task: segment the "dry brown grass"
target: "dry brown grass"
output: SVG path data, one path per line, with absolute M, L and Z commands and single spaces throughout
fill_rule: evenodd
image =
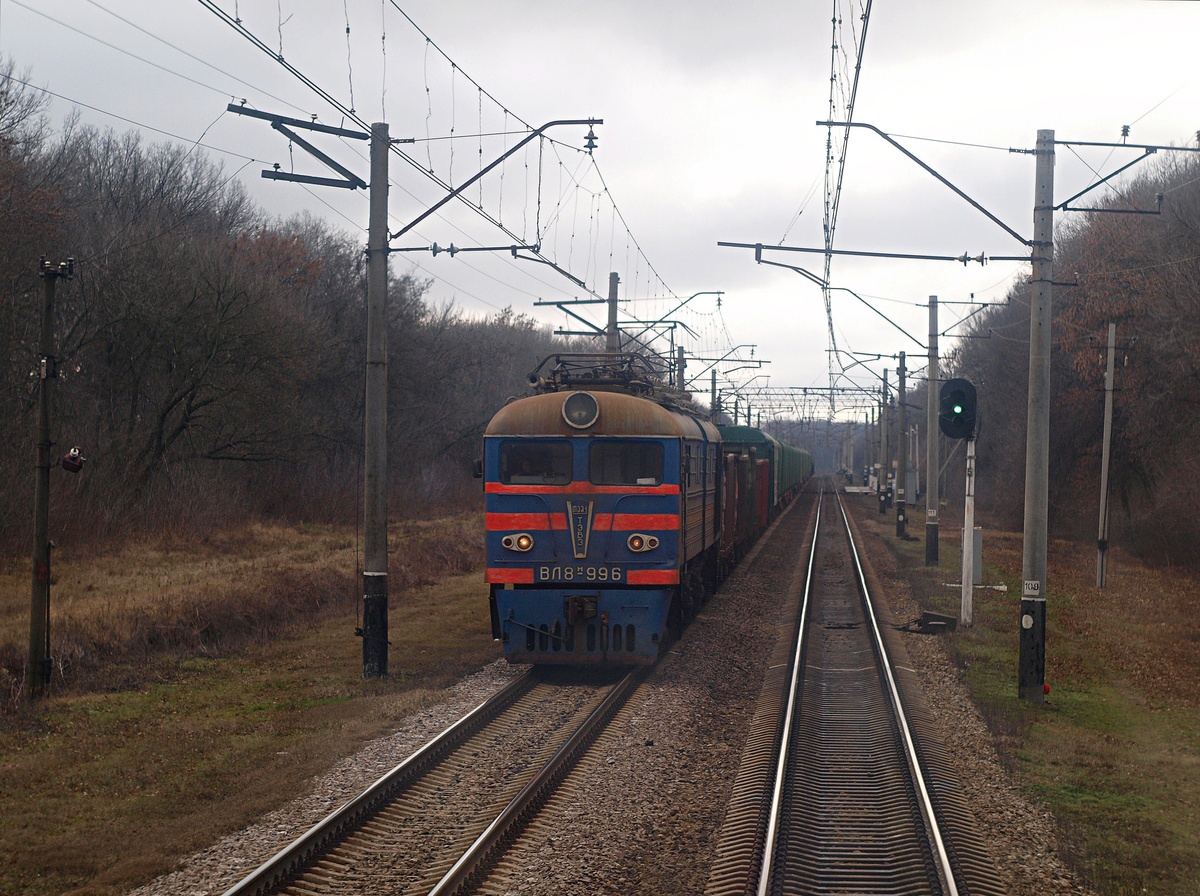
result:
M 437 697 L 441 689 L 499 655 L 490 635 L 486 585 L 476 568 L 483 551 L 478 515 L 393 525 L 390 678 L 363 680 L 360 641 L 354 634 L 357 592 L 354 536 L 323 529 L 261 526 L 195 544 L 168 542 L 90 558 L 60 558 L 55 572 L 55 648 L 75 658 L 61 666 L 48 696 L 32 706 L 20 701 L 0 721 L 0 829 L 0 893 L 113 896 L 173 867 L 178 860 L 302 792 L 307 780 Z M 29 582 L 16 563 L 0 575 L 2 633 L 10 655 L 24 647 Z
M 72 691 L 136 687 L 141 682 L 162 679 L 181 659 L 222 655 L 287 634 L 300 624 L 339 615 L 354 615 L 359 597 L 358 570 L 360 549 L 354 534 L 322 527 L 257 524 L 196 539 L 167 538 L 140 542 L 104 554 L 76 556 L 60 554 L 54 558 L 51 591 L 51 655 L 54 662 L 53 689 Z M 476 514 L 437 519 L 408 521 L 392 525 L 390 586 L 394 593 L 477 567 L 482 561 L 481 529 Z M 14 559 L 0 571 L 0 698 L 5 712 L 17 711 L 22 705 L 28 646 L 30 569 Z

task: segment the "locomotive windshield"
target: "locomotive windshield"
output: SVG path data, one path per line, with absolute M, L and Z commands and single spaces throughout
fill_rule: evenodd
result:
M 591 444 L 589 463 L 589 478 L 591 483 L 599 485 L 652 486 L 662 484 L 664 465 L 663 445 L 659 442 L 637 441 L 598 440 Z
M 510 440 L 502 442 L 500 450 L 500 482 L 509 484 L 565 485 L 572 481 L 572 452 L 570 443 L 565 441 L 522 441 Z

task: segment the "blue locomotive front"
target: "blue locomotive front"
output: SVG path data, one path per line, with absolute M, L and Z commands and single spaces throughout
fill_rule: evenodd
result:
M 718 529 L 715 501 L 719 435 L 709 423 L 635 395 L 598 389 L 555 391 L 513 401 L 495 415 L 484 434 L 487 564 L 493 632 L 509 661 L 566 664 L 646 664 L 655 662 L 661 647 L 680 623 L 688 585 L 715 554 Z

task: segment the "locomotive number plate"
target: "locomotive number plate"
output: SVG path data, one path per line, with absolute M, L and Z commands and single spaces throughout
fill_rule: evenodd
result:
M 594 583 L 615 582 L 622 582 L 624 578 L 622 569 L 616 566 L 554 565 L 556 566 L 537 566 L 537 581 L 542 582 L 590 582 Z

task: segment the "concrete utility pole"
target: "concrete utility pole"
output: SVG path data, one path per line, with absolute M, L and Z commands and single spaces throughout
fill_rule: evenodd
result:
M 388 178 L 389 131 L 387 123 L 373 123 L 371 127 L 369 221 L 368 244 L 367 345 L 365 397 L 364 539 L 362 649 L 364 678 L 386 677 L 388 673 L 388 615 L 389 605 L 387 523 L 387 372 Z
M 31 698 L 40 696 L 50 681 L 53 666 L 49 650 L 50 624 L 51 547 L 49 536 L 49 498 L 52 443 L 50 429 L 52 387 L 57 375 L 57 361 L 54 334 L 54 306 L 56 282 L 59 277 L 69 279 L 73 276 L 73 259 L 53 267 L 43 257 L 39 264 L 39 274 L 44 284 L 40 341 L 38 435 L 36 451 L 35 506 L 35 528 L 32 561 L 32 583 L 28 673 L 28 693 Z
M 717 374 L 715 368 L 711 372 L 711 419 L 714 423 L 721 411 L 719 398 L 717 388 Z
M 1032 266 L 1032 298 L 1030 318 L 1029 393 L 1028 401 L 1022 592 L 1019 639 L 1019 697 L 1038 703 L 1044 701 L 1046 600 L 1047 590 L 1049 423 L 1050 395 L 1051 312 L 1053 271 L 1053 244 L 1054 130 L 1043 129 L 1037 135 Z
M 915 503 L 917 497 L 923 495 L 920 479 L 920 467 L 918 459 L 920 455 L 920 435 L 918 426 L 914 423 L 909 428 L 910 437 L 909 452 L 910 464 L 908 472 L 909 476 L 909 484 L 912 489 L 913 501 L 908 503 Z
M 848 430 L 847 435 L 843 442 L 843 454 L 842 465 L 843 469 L 849 472 L 852 481 L 855 463 L 855 441 L 856 421 L 850 420 L 847 428 Z
M 897 451 L 898 457 L 896 487 L 896 536 L 903 539 L 906 535 L 906 504 L 908 500 L 907 463 L 907 444 L 908 440 L 906 406 L 906 354 L 902 350 L 899 354 L 898 381 L 898 428 Z
M 1103 433 L 1101 482 L 1100 494 L 1097 569 L 1097 588 L 1104 588 L 1106 581 L 1106 554 L 1108 546 L 1108 531 L 1109 475 L 1113 406 L 1116 322 L 1110 322 L 1108 330 L 1108 344 L 1105 389 L 1105 403 Z
M 617 272 L 610 272 L 609 282 L 607 338 L 606 351 L 611 354 L 619 353 L 619 336 L 617 319 L 618 301 L 618 292 L 619 276 Z
M 389 241 L 387 213 L 389 133 L 387 123 L 372 123 L 369 134 L 254 110 L 231 103 L 226 107 L 229 112 L 270 121 L 273 127 L 338 174 L 338 178 L 317 177 L 269 169 L 261 171 L 264 178 L 348 189 L 366 189 L 368 184 L 295 133 L 293 129 L 307 130 L 347 139 L 371 141 L 369 200 L 366 374 L 364 412 L 364 504 L 363 613 L 362 627 L 355 632 L 363 638 L 363 673 L 365 678 L 384 677 L 388 670 L 387 451 L 387 293 Z M 433 208 L 440 207 L 465 188 L 465 184 Z M 422 220 L 434 211 L 429 208 L 418 220 Z M 401 233 L 416 225 L 412 221 Z
M 926 541 L 925 566 L 937 566 L 939 561 L 939 522 L 938 518 L 939 498 L 938 403 L 939 386 L 938 357 L 938 327 L 937 296 L 929 296 L 928 373 L 927 407 Z
M 883 372 L 883 380 L 881 389 L 880 422 L 880 449 L 879 466 L 880 470 L 878 484 L 879 513 L 884 514 L 887 508 L 887 490 L 888 474 L 890 470 L 890 453 L 888 441 L 888 433 L 889 421 L 887 404 L 888 400 L 887 379 L 888 372 L 886 367 Z
M 872 444 L 872 429 L 874 425 L 874 409 L 872 408 L 864 414 L 864 477 L 863 486 L 869 486 L 870 470 L 871 470 L 873 461 L 871 448 Z

